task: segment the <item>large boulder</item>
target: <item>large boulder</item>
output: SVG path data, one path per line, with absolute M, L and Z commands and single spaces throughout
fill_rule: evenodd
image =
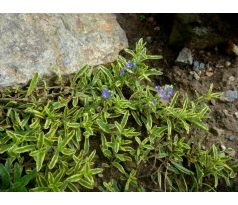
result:
M 41 75 L 52 75 L 56 66 L 60 69 L 61 75 L 74 73 L 86 64 L 93 66 L 101 64 L 105 64 L 114 61 L 120 51 L 128 46 L 128 42 L 125 33 L 116 21 L 116 17 L 112 14 L 0 14 L 0 87 L 18 84 L 26 84 L 32 77 L 36 71 Z

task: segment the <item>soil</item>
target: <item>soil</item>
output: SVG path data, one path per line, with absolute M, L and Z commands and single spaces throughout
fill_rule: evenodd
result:
M 207 68 L 200 73 L 199 79 L 195 79 L 193 73 L 193 66 L 185 64 L 177 64 L 175 61 L 179 52 L 184 47 L 169 47 L 169 35 L 172 28 L 174 16 L 173 14 L 117 14 L 118 22 L 125 31 L 128 39 L 130 48 L 134 48 L 136 42 L 142 37 L 147 43 L 147 49 L 150 54 L 159 54 L 163 56 L 162 60 L 155 61 L 148 63 L 153 67 L 158 68 L 165 74 L 155 79 L 155 83 L 159 85 L 168 84 L 172 84 L 176 90 L 178 90 L 182 93 L 188 93 L 191 98 L 194 98 L 195 90 L 199 93 L 205 93 L 213 83 L 215 92 L 223 92 L 229 90 L 234 90 L 238 88 L 238 58 L 226 52 L 224 45 L 202 50 L 192 50 L 194 60 L 205 63 L 206 65 L 209 64 L 209 68 Z M 211 109 L 211 116 L 207 121 L 211 131 L 206 136 L 205 147 L 208 147 L 213 144 L 217 144 L 224 149 L 224 146 L 233 148 L 232 157 L 237 159 L 238 143 L 238 115 L 236 118 L 235 114 L 238 110 L 238 101 L 230 102 L 224 102 L 220 100 L 211 101 L 209 105 Z M 234 30 L 230 32 L 230 36 L 234 41 L 238 40 L 234 37 L 237 36 Z M 201 137 L 200 133 L 196 133 L 196 136 Z

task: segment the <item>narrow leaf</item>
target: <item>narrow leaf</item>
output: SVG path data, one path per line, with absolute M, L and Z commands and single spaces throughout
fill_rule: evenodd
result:
M 32 80 L 31 81 L 27 91 L 26 97 L 30 96 L 35 89 L 37 85 L 38 81 L 39 78 L 38 73 L 35 73 Z

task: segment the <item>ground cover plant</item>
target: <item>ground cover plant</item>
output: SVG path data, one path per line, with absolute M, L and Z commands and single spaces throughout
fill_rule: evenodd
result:
M 186 95 L 182 98 L 179 93 L 172 85 L 157 85 L 150 77 L 162 75 L 159 70 L 146 65 L 146 60 L 159 60 L 162 56 L 148 55 L 142 39 L 137 43 L 134 51 L 126 49 L 130 59 L 119 56 L 116 62 L 108 66 L 99 66 L 95 68 L 84 66 L 77 74 L 64 78 L 56 68 L 57 78 L 52 81 L 40 80 L 37 73 L 27 87 L 6 88 L 1 90 L 0 111 L 0 191 L 7 191 L 219 191 L 220 186 L 230 189 L 237 165 L 229 155 L 230 149 L 222 149 L 214 145 L 207 149 L 202 148 L 202 138 L 195 142 L 191 136 L 191 129 L 202 129 L 205 133 L 209 130 L 204 120 L 209 116 L 210 109 L 206 103 L 210 100 L 218 98 L 221 94 L 212 92 L 212 87 L 203 95 L 192 100 Z

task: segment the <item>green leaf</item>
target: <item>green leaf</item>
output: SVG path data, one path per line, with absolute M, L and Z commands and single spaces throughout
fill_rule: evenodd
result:
M 14 148 L 14 152 L 20 154 L 20 153 L 29 152 L 35 149 L 35 146 L 33 145 L 27 145 L 25 146 L 16 148 L 15 150 Z
M 121 122 L 121 126 L 123 129 L 126 125 L 128 120 L 129 114 L 130 116 L 129 111 L 126 111 L 126 112 L 123 117 Z
M 67 127 L 74 128 L 80 128 L 80 123 L 67 123 Z
M 115 161 L 111 163 L 113 164 L 112 165 L 117 168 L 120 172 L 126 175 L 126 173 L 122 165 Z
M 46 118 L 45 124 L 44 125 L 44 129 L 49 129 L 50 124 L 51 126 L 52 120 L 50 118 Z
M 171 101 L 169 106 L 172 107 L 174 107 L 176 103 L 179 96 L 179 92 L 176 92 L 173 97 Z
M 122 162 L 125 161 L 132 161 L 132 158 L 130 157 L 125 154 L 116 154 L 116 158 Z
M 53 169 L 57 162 L 58 162 L 59 154 L 58 150 L 56 150 L 54 155 L 51 160 L 48 166 L 50 168 L 48 169 Z
M 110 159 L 112 155 L 111 151 L 107 149 L 102 149 L 103 155 L 108 158 Z
M 162 188 L 162 176 L 160 170 L 158 170 L 157 173 L 157 179 L 160 189 Z
M 66 179 L 68 182 L 77 182 L 83 177 L 83 173 L 79 173 L 81 174 L 76 174 L 71 176 Z
M 69 144 L 69 143 L 75 135 L 75 130 L 72 130 L 69 134 L 65 136 L 64 140 L 62 142 L 62 147 L 64 147 Z
M 142 124 L 137 113 L 135 112 L 137 111 L 131 111 L 131 113 L 134 118 L 136 122 L 139 126 L 142 126 Z
M 31 81 L 27 91 L 26 97 L 30 96 L 35 89 L 37 85 L 38 81 L 39 78 L 38 73 L 35 73 L 32 80 Z
M 120 146 L 120 145 L 119 141 L 115 139 L 114 141 L 113 139 L 112 145 L 113 151 L 116 153 L 118 153 Z
M 25 187 L 27 184 L 28 186 L 28 184 L 36 175 L 36 170 L 31 171 L 29 174 L 28 174 L 23 177 L 19 180 L 19 186 L 21 187 Z
M 17 163 L 15 163 L 14 166 L 14 182 L 16 182 L 20 180 L 22 172 L 22 167 Z
M 77 186 L 70 182 L 69 181 L 67 185 L 69 189 L 73 192 L 79 192 L 79 190 Z
M 19 140 L 16 134 L 10 131 L 6 131 L 6 134 L 12 139 L 13 139 L 14 142 L 17 142 Z
M 91 170 L 92 175 L 95 175 L 103 172 L 103 169 L 101 168 L 96 168 Z
M 97 119 L 96 121 L 98 125 L 104 132 L 109 133 L 110 133 L 110 130 L 108 124 L 105 123 L 107 122 L 105 122 L 101 119 Z
M 40 149 L 43 147 L 44 143 L 44 133 L 42 132 L 38 135 L 37 144 L 37 148 Z
M 89 138 L 87 137 L 85 137 L 84 144 L 84 151 L 86 154 L 89 150 L 90 145 Z
M 73 100 L 72 105 L 73 103 L 73 107 L 76 107 L 78 104 L 78 97 L 74 97 Z
M 8 172 L 7 171 L 5 167 L 1 164 L 0 165 L 0 174 L 2 183 L 1 188 L 2 189 L 7 189 L 10 185 L 10 173 Z
M 36 187 L 31 189 L 30 190 L 30 191 L 35 192 L 49 192 L 50 191 L 48 187 Z
M 90 182 L 82 178 L 81 177 L 78 181 L 79 184 L 80 182 L 80 185 L 88 189 L 93 189 L 94 185 L 94 183 L 90 183 Z
M 171 136 L 172 130 L 172 124 L 170 120 L 168 119 L 167 119 L 168 133 L 169 136 Z
M 75 133 L 76 141 L 79 142 L 81 141 L 81 129 L 80 128 L 76 128 L 75 131 Z
M 147 114 L 146 117 L 147 115 L 146 123 L 146 127 L 149 132 L 152 128 L 152 118 L 151 114 Z
M 170 162 L 180 171 L 184 173 L 189 175 L 193 175 L 194 173 L 186 168 L 180 164 L 176 162 L 172 161 Z
M 70 156 L 74 154 L 75 154 L 76 150 L 72 149 L 69 149 L 64 147 L 61 149 L 61 153 L 65 155 Z
M 201 121 L 197 119 L 188 119 L 188 121 L 189 121 L 199 128 L 203 129 L 204 131 L 208 131 L 208 126 L 204 123 Z
M 41 169 L 45 158 L 46 152 L 46 148 L 42 148 L 42 149 L 35 151 L 31 152 L 30 155 L 31 156 L 33 156 L 36 163 L 36 169 L 38 173 Z

